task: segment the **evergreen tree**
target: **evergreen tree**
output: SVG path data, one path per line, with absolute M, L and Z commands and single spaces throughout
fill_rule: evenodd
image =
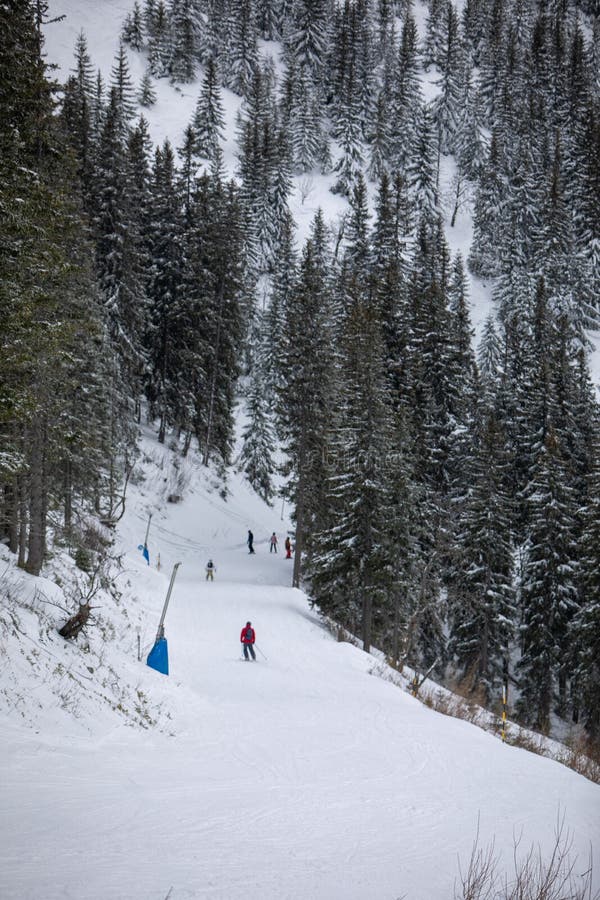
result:
M 450 653 L 454 655 L 462 677 L 468 679 L 470 688 L 474 693 L 482 687 L 488 702 L 501 680 L 505 680 L 508 674 L 509 646 L 514 618 L 514 601 L 511 577 L 513 554 L 511 538 L 511 509 L 506 487 L 508 477 L 506 443 L 505 438 L 493 413 L 486 409 L 478 428 L 477 441 L 472 458 L 462 464 L 468 468 L 469 488 L 463 495 L 456 498 L 460 511 L 454 546 L 455 557 L 449 571 L 449 604 L 451 612 Z
M 148 108 L 152 106 L 156 103 L 157 97 L 150 72 L 146 71 L 140 84 L 138 95 L 138 101 L 143 107 Z
M 231 9 L 229 26 L 230 30 L 230 36 L 227 54 L 227 65 L 221 69 L 226 81 L 226 85 L 237 94 L 244 95 L 252 83 L 255 70 L 258 65 L 258 56 L 254 4 L 254 0 L 240 0 L 240 4 L 235 4 Z
M 149 358 L 149 373 L 146 389 L 151 416 L 159 419 L 158 440 L 165 442 L 168 427 L 178 423 L 176 415 L 180 402 L 178 390 L 180 381 L 185 375 L 177 367 L 176 329 L 181 325 L 175 318 L 176 306 L 182 286 L 181 232 L 182 226 L 173 150 L 166 141 L 162 148 L 156 149 L 151 185 L 151 218 L 149 226 L 149 249 L 152 261 L 148 293 L 149 297 L 149 320 L 146 339 Z
M 78 162 L 78 173 L 86 203 L 89 203 L 92 176 L 95 157 L 95 135 L 92 122 L 92 113 L 94 102 L 94 76 L 91 62 L 87 49 L 87 41 L 82 31 L 76 40 L 75 55 L 75 65 L 72 76 L 65 83 L 62 111 L 62 119 L 65 124 L 65 137 L 73 148 Z
M 431 112 L 425 105 L 421 111 L 420 126 L 417 142 L 414 147 L 414 154 L 408 168 L 407 176 L 409 187 L 413 195 L 417 210 L 427 215 L 434 215 L 438 201 L 438 192 L 436 170 L 437 149 Z
M 522 655 L 518 665 L 521 692 L 518 709 L 525 720 L 547 733 L 555 699 L 563 715 L 567 688 L 568 648 L 567 643 L 570 624 L 577 609 L 577 587 L 576 538 L 573 502 L 562 453 L 553 430 L 549 429 L 540 450 L 527 492 L 530 514 L 530 531 L 527 543 L 521 590 L 522 623 L 521 628 Z
M 386 501 L 387 494 L 385 456 L 388 447 L 383 382 L 383 351 L 375 309 L 367 304 L 364 297 L 351 304 L 344 327 L 344 350 L 341 373 L 342 383 L 339 395 L 342 404 L 331 451 L 337 467 L 329 480 L 335 519 L 326 533 L 318 536 L 312 583 L 322 609 L 355 632 L 360 631 L 365 651 L 369 652 L 374 634 L 384 629 L 386 597 L 392 580 L 391 553 L 386 537 L 390 514 Z
M 285 35 L 284 41 L 286 53 L 293 59 L 296 71 L 305 70 L 316 88 L 321 82 L 321 75 L 324 67 L 327 48 L 327 5 L 325 0 L 300 0 L 293 4 L 293 19 Z
M 242 433 L 243 444 L 239 459 L 239 466 L 256 492 L 268 503 L 273 499 L 273 476 L 276 468 L 273 459 L 275 447 L 274 431 L 270 416 L 269 385 L 267 377 L 266 343 L 264 339 L 268 332 L 264 328 L 262 315 L 257 321 L 252 343 L 255 350 L 254 363 L 249 376 L 250 382 L 247 395 L 248 422 Z
M 233 440 L 233 412 L 236 382 L 240 370 L 241 352 L 248 320 L 244 223 L 239 195 L 234 185 L 224 186 L 218 178 L 203 176 L 194 195 L 191 216 L 192 225 L 186 239 L 183 289 L 176 305 L 178 319 L 181 324 L 181 337 L 177 340 L 185 353 L 186 363 L 181 371 L 182 383 L 179 389 L 180 396 L 189 398 L 189 407 L 193 409 L 192 427 L 199 444 L 205 466 L 213 459 L 220 468 L 230 463 Z
M 416 142 L 418 131 L 418 120 L 422 104 L 422 95 L 418 67 L 418 42 L 416 26 L 411 14 L 407 14 L 403 24 L 397 63 L 391 79 L 390 113 L 393 169 L 404 174 L 413 155 L 413 146 Z
M 285 492 L 295 507 L 296 541 L 294 584 L 299 585 L 302 554 L 307 548 L 307 537 L 318 530 L 324 506 L 323 492 L 326 481 L 326 464 L 327 436 L 330 415 L 332 348 L 331 295 L 329 281 L 329 258 L 322 214 L 315 218 L 311 236 L 304 247 L 296 287 L 285 310 L 284 341 L 281 352 L 286 381 L 281 385 L 278 408 L 280 428 L 290 463 L 284 474 L 292 475 Z
M 501 214 L 506 201 L 506 189 L 500 159 L 500 153 L 497 137 L 493 132 L 487 160 L 484 164 L 478 186 L 474 210 L 473 240 L 468 261 L 470 271 L 481 277 L 493 277 L 500 273 L 501 262 L 497 250 L 500 245 L 501 223 Z
M 283 123 L 287 127 L 294 168 L 297 173 L 307 172 L 318 168 L 323 172 L 327 171 L 330 161 L 326 132 L 324 128 L 321 105 L 309 75 L 306 69 L 296 70 L 291 62 L 287 71 L 284 89 L 289 85 L 282 104 Z
M 80 189 L 70 155 L 60 140 L 65 127 L 55 114 L 54 95 L 56 87 L 48 78 L 42 54 L 42 24 L 48 8 L 45 3 L 24 2 L 0 8 L 0 215 L 4 224 L 0 256 L 0 307 L 3 325 L 0 358 L 0 429 L 3 441 L 0 456 L 0 526 L 20 564 L 38 576 L 45 558 L 49 508 L 64 509 L 64 527 L 72 527 L 72 498 L 78 490 L 91 507 L 90 485 L 109 458 L 97 452 L 102 440 L 101 397 L 111 398 L 111 390 L 97 345 L 104 326 L 89 264 L 91 256 L 78 197 Z M 85 455 L 89 457 L 87 479 L 83 478 Z M 114 442 L 110 449 L 116 462 L 119 452 Z M 106 347 L 105 360 L 111 358 L 112 348 Z
M 443 43 L 439 50 L 438 61 L 442 71 L 442 75 L 438 82 L 440 88 L 440 92 L 433 105 L 433 117 L 436 124 L 441 153 L 451 152 L 454 146 L 460 112 L 460 104 L 463 99 L 461 79 L 464 73 L 464 67 L 462 63 L 462 48 L 460 44 L 459 34 L 458 17 L 451 2 L 446 2 L 444 13 L 445 21 L 444 26 Z
M 171 34 L 169 17 L 164 0 L 159 0 L 155 4 L 153 0 L 151 10 L 147 9 L 149 18 L 147 22 L 148 44 L 148 64 L 149 70 L 153 77 L 164 77 L 170 75 L 171 55 Z
M 120 112 L 124 120 L 128 121 L 135 116 L 135 101 L 133 85 L 129 71 L 129 67 L 125 49 L 123 44 L 121 44 L 113 65 L 110 84 L 111 92 L 113 92 L 120 107 Z
M 135 0 L 133 10 L 126 17 L 123 24 L 121 34 L 121 40 L 134 50 L 139 52 L 143 50 L 145 41 L 145 37 L 144 18 L 138 0 Z
M 575 720 L 581 715 L 592 738 L 597 738 L 600 733 L 600 510 L 600 468 L 597 454 L 594 467 L 589 477 L 589 497 L 583 516 L 583 527 L 581 540 L 580 599 L 580 609 L 573 622 L 572 631 L 573 660 L 575 691 Z
M 201 18 L 198 13 L 195 0 L 171 0 L 170 18 L 171 28 L 171 56 L 169 68 L 172 80 L 177 83 L 188 83 L 194 80 L 195 76 L 197 59 L 199 54 Z
M 225 121 L 215 62 L 211 56 L 206 63 L 206 69 L 192 124 L 195 137 L 195 152 L 198 156 L 211 160 L 215 157 L 216 148 L 224 139 Z

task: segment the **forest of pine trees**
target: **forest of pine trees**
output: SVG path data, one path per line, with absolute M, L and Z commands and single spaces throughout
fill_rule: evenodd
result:
M 587 367 L 588 330 L 600 322 L 600 14 L 585 0 L 466 0 L 459 12 L 450 0 L 428 0 L 425 29 L 418 34 L 413 0 L 150 0 L 132 5 L 107 81 L 94 70 L 84 33 L 77 40 L 71 75 L 59 91 L 42 56 L 43 2 L 0 3 L 0 535 L 28 571 L 40 573 L 49 536 L 68 535 L 88 513 L 113 524 L 133 461 L 142 414 L 156 424 L 159 442 L 175 436 L 181 453 L 195 452 L 223 473 L 233 461 L 234 405 L 242 376 L 249 412 L 237 463 L 265 501 L 274 498 L 275 445 L 285 450 L 284 494 L 292 504 L 296 529 L 294 584 L 302 583 L 322 612 L 395 662 L 434 669 L 436 676 L 490 703 L 505 683 L 516 693 L 521 720 L 547 732 L 554 714 L 583 724 L 594 739 L 600 735 L 600 409 Z M 153 145 L 139 108 L 155 103 L 154 79 L 199 84 L 196 108 L 180 147 Z M 289 204 L 295 175 L 328 174 L 333 191 L 347 198 L 348 213 L 333 225 L 318 211 L 304 245 L 298 247 Z M 228 182 L 223 161 L 224 88 L 240 94 L 235 177 Z M 493 310 L 476 347 L 469 315 L 469 274 L 493 284 Z M 444 229 L 464 208 L 473 211 L 473 236 L 468 260 L 450 252 Z M 146 55 L 148 72 L 136 88 L 128 71 L 127 50 Z M 424 97 L 423 77 L 435 86 L 435 100 Z M 259 52 L 266 39 L 280 65 Z M 450 187 L 440 176 L 452 164 Z

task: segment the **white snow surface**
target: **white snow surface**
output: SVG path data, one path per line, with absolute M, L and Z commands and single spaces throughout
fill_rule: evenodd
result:
M 130 617 L 117 620 L 113 639 L 103 643 L 96 628 L 89 631 L 92 649 L 100 646 L 120 685 L 123 706 L 133 707 L 141 690 L 159 721 L 146 729 L 113 710 L 91 689 L 80 689 L 76 712 L 70 716 L 50 689 L 50 668 L 44 677 L 28 666 L 20 672 L 19 691 L 44 700 L 26 717 L 7 704 L 0 711 L 3 816 L 0 821 L 0 896 L 5 900 L 187 900 L 193 898 L 267 900 L 450 900 L 460 865 L 466 867 L 478 825 L 483 847 L 493 839 L 503 867 L 510 870 L 513 842 L 521 836 L 523 853 L 533 843 L 549 854 L 558 817 L 565 816 L 579 873 L 586 870 L 591 847 L 600 848 L 600 787 L 558 763 L 509 746 L 471 724 L 436 713 L 385 678 L 385 665 L 355 646 L 335 641 L 301 591 L 290 587 L 292 562 L 280 552 L 287 527 L 280 504 L 270 509 L 237 476 L 230 477 L 227 501 L 194 457 L 173 466 L 174 457 L 147 434 L 139 469 L 145 476 L 131 486 L 127 510 L 116 539 L 128 582 L 122 593 Z M 26 637 L 10 634 L 0 657 L 0 686 L 22 653 L 35 646 L 72 671 L 86 657 L 84 640 L 69 644 L 55 634 L 41 642 L 31 626 Z M 181 562 L 166 619 L 170 675 L 160 675 L 135 658 L 135 622 L 140 622 L 145 653 L 152 644 L 174 562 Z M 256 663 L 241 660 L 239 636 L 247 619 L 255 626 L 259 651 Z M 139 553 L 149 511 L 153 513 L 149 539 L 150 567 Z M 217 568 L 214 584 L 205 582 L 204 564 L 211 555 Z M 279 536 L 280 554 L 268 553 L 268 537 L 274 529 Z M 23 575 L 26 584 L 50 592 L 50 582 Z M 248 527 L 255 533 L 256 555 L 249 556 L 245 542 Z M 185 498 L 175 505 L 164 500 L 177 488 Z
M 451 900 L 461 864 L 465 870 L 478 827 L 481 847 L 493 842 L 503 870 L 511 871 L 514 841 L 524 855 L 532 843 L 546 855 L 552 851 L 557 820 L 564 816 L 579 874 L 587 870 L 589 853 L 600 849 L 600 787 L 558 763 L 508 745 L 468 723 L 435 713 L 388 679 L 381 660 L 331 636 L 301 591 L 291 588 L 291 563 L 281 551 L 288 524 L 280 503 L 269 509 L 238 476 L 230 475 L 228 499 L 221 498 L 218 484 L 192 457 L 173 468 L 173 457 L 148 434 L 143 441 L 142 480 L 130 486 L 126 513 L 118 529 L 114 552 L 124 554 L 119 610 L 101 609 L 103 628 L 89 628 L 89 639 L 67 644 L 55 632 L 65 618 L 57 608 L 52 629 L 39 627 L 39 596 L 61 603 L 61 591 L 52 581 L 68 576 L 69 556 L 57 554 L 43 580 L 16 573 L 14 562 L 1 547 L 0 585 L 31 603 L 14 628 L 5 628 L 0 649 L 0 746 L 2 814 L 0 821 L 0 897 L 4 900 L 235 900 Z M 51 0 L 50 13 L 68 18 L 46 29 L 48 59 L 59 63 L 62 78 L 71 66 L 74 40 L 83 26 L 93 61 L 108 77 L 129 0 Z M 169 137 L 176 147 L 194 108 L 200 84 L 177 88 L 158 80 L 159 103 L 147 114 L 155 141 Z M 154 638 L 173 563 L 181 562 L 166 620 L 171 675 L 161 676 L 143 663 Z M 346 206 L 328 192 L 329 180 L 316 174 L 308 197 L 293 208 L 302 241 L 318 205 L 332 221 Z M 258 661 L 241 660 L 239 634 L 248 618 L 257 630 Z M 453 251 L 468 247 L 471 224 L 467 210 L 448 233 Z M 479 327 L 489 308 L 489 286 L 471 283 L 475 325 Z M 227 164 L 233 171 L 233 124 L 239 99 L 224 91 L 228 118 Z M 151 511 L 150 567 L 138 552 Z M 145 68 L 142 56 L 128 54 L 137 84 Z M 217 568 L 214 584 L 204 581 L 204 564 L 211 555 Z M 248 527 L 255 533 L 256 555 L 249 556 L 245 542 Z M 268 536 L 277 531 L 281 553 L 268 553 Z M 138 629 L 144 653 L 140 663 L 135 652 Z M 169 493 L 183 496 L 181 503 L 167 503 Z M 596 862 L 595 887 L 600 889 L 600 869 Z

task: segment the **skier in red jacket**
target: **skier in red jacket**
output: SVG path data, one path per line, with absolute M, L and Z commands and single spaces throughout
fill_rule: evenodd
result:
M 244 659 L 249 660 L 248 652 L 254 661 L 256 657 L 253 645 L 255 642 L 255 632 L 251 625 L 251 621 L 248 621 L 241 631 L 240 640 L 243 646 Z

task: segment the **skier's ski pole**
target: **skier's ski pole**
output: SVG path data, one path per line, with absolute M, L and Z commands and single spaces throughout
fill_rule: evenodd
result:
M 266 656 L 258 646 L 255 642 L 254 646 L 265 660 L 268 661 L 268 659 Z

